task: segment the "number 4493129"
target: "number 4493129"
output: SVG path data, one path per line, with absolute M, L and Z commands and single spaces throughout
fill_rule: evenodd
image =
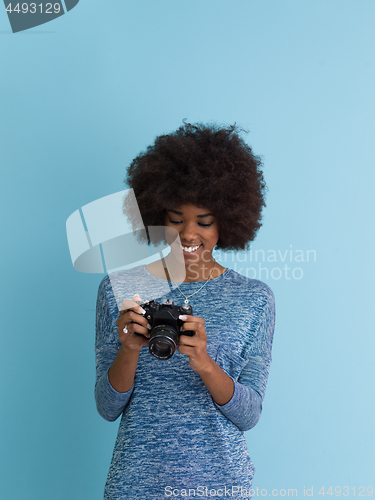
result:
M 26 3 L 17 3 L 12 10 L 12 5 L 10 2 L 6 8 L 6 11 L 10 13 L 14 12 L 21 13 L 36 13 L 38 6 L 40 9 L 40 13 L 60 13 L 60 3 L 51 4 L 53 3 L 39 3 L 41 4 L 31 3 L 30 5 Z
M 371 486 L 367 487 L 363 486 L 359 486 L 356 492 L 356 487 L 349 488 L 348 486 L 341 487 L 337 486 L 333 489 L 331 485 L 326 491 L 323 485 L 318 493 L 323 496 L 327 495 L 334 496 L 338 496 L 342 495 L 345 496 L 349 496 L 350 491 L 353 496 L 373 496 L 373 487 Z

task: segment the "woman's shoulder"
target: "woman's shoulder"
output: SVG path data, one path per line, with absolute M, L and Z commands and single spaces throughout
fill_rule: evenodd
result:
M 224 285 L 226 287 L 243 299 L 249 298 L 261 300 L 265 302 L 274 302 L 274 294 L 271 288 L 265 283 L 259 280 L 247 277 L 228 267 L 225 278 Z
M 141 265 L 134 268 L 116 271 L 106 275 L 101 281 L 98 288 L 98 293 L 106 293 L 112 294 L 114 289 L 122 288 L 125 284 L 130 287 L 134 283 L 139 283 L 145 276 L 145 266 Z
M 151 300 L 161 297 L 170 291 L 168 281 L 156 277 L 149 273 L 144 264 L 133 268 L 113 272 L 103 278 L 99 286 L 98 295 L 106 295 L 108 299 L 114 297 L 118 307 L 121 307 L 122 302 L 125 298 L 131 300 L 136 293 L 144 300 Z

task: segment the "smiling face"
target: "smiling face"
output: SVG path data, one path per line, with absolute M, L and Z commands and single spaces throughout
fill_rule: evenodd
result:
M 165 219 L 165 226 L 172 227 L 178 231 L 182 247 L 182 249 L 186 265 L 193 264 L 205 264 L 209 266 L 213 261 L 212 252 L 218 241 L 219 237 L 218 223 L 213 213 L 208 208 L 200 208 L 194 205 L 187 204 L 167 211 Z

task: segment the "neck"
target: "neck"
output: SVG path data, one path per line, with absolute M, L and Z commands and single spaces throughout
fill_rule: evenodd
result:
M 167 268 L 170 272 L 174 281 L 187 282 L 204 281 L 216 277 L 222 273 L 214 273 L 218 271 L 218 267 L 211 254 L 209 261 L 206 261 L 197 263 L 185 261 L 184 269 L 179 262 L 179 266 L 170 254 L 166 257 L 165 261 Z M 185 276 L 183 280 L 183 275 Z

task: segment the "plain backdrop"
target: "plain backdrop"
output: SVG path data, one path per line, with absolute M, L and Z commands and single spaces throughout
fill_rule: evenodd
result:
M 237 124 L 250 132 L 243 137 L 263 159 L 268 191 L 263 223 L 250 253 L 218 255 L 221 263 L 266 282 L 275 293 L 277 314 L 272 363 L 262 416 L 256 427 L 246 433 L 249 451 L 256 470 L 254 484 L 259 496 L 287 495 L 288 488 L 297 489 L 300 498 L 309 488 L 315 498 L 369 496 L 371 486 L 375 488 L 374 397 L 374 247 L 375 3 L 371 0 L 232 0 L 152 0 L 82 1 L 71 11 L 50 23 L 13 35 L 4 9 L 0 9 L 0 194 L 1 220 L 0 497 L 7 500 L 101 500 L 118 425 L 104 421 L 96 412 L 93 393 L 95 375 L 94 328 L 97 287 L 104 275 L 75 272 L 67 245 L 65 222 L 71 213 L 90 202 L 123 189 L 126 165 L 158 135 L 175 130 L 184 120 Z

